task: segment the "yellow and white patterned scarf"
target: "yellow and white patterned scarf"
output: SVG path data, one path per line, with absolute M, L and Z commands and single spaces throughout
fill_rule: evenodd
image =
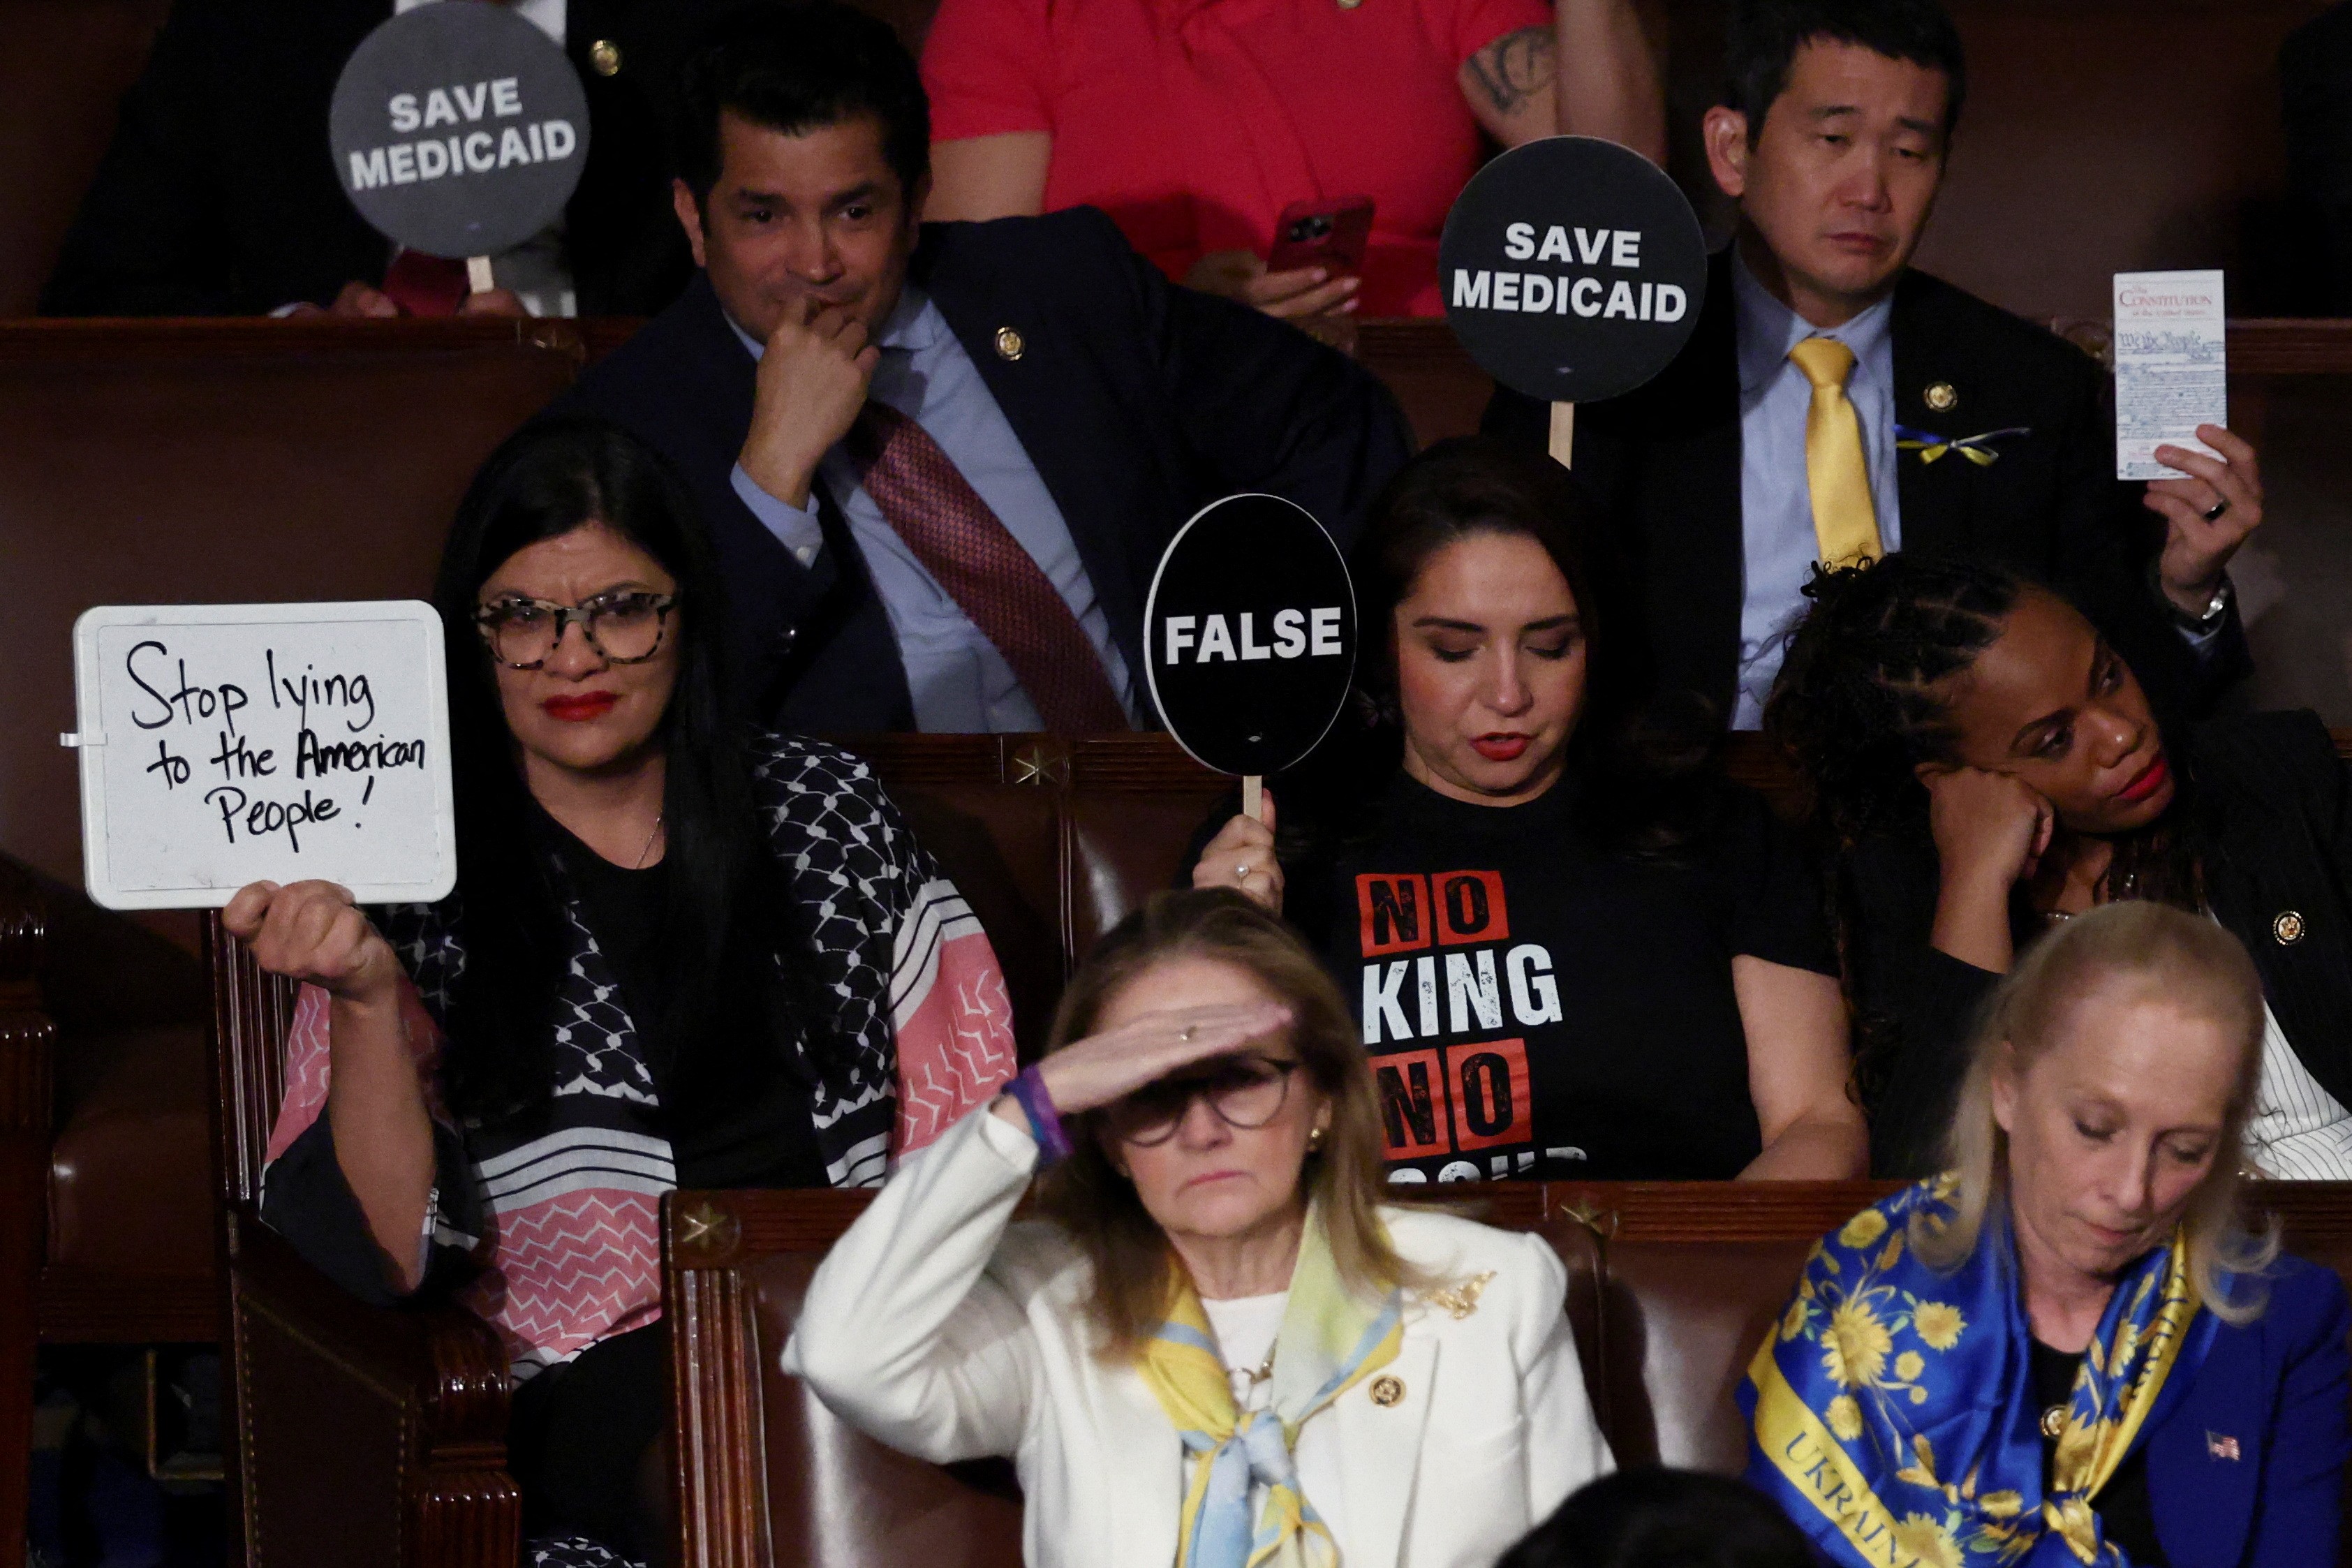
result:
M 1339 1275 L 1319 1215 L 1309 1212 L 1276 1344 L 1269 1407 L 1244 1414 L 1236 1408 L 1229 1376 L 1199 1297 L 1180 1266 L 1167 1317 L 1145 1348 L 1139 1370 L 1196 1461 L 1181 1509 L 1177 1568 L 1334 1568 L 1339 1559 L 1336 1542 L 1299 1488 L 1294 1458 L 1300 1427 L 1348 1389 L 1397 1356 L 1402 1341 L 1401 1294 L 1392 1289 L 1384 1299 L 1369 1300 L 1348 1290 Z

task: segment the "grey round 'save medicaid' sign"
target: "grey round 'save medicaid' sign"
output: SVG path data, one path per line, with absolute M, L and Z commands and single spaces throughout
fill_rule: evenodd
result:
M 505 5 L 467 0 L 440 0 L 394 16 L 372 31 L 353 52 L 339 79 L 330 114 L 331 150 L 340 181 L 361 215 L 379 231 L 407 248 L 449 258 L 495 255 L 530 239 L 560 216 L 579 181 L 588 151 L 588 110 L 578 73 L 546 34 Z
M 1499 382 L 1534 398 L 1555 403 L 1591 402 L 1621 395 L 1650 381 L 1674 359 L 1695 329 L 1704 300 L 1708 263 L 1704 236 L 1688 201 L 1667 174 L 1635 152 L 1596 138 L 1560 136 L 1526 143 L 1492 160 L 1469 182 L 1448 216 L 1440 250 L 1441 282 L 1449 325 L 1472 359 Z
M 1145 606 L 1146 668 L 1154 700 L 1168 729 L 1189 753 L 1211 768 L 1233 774 L 1264 775 L 1297 763 L 1322 739 L 1348 698 L 1358 640 L 1354 596 L 1344 557 L 1313 515 L 1290 501 L 1265 494 L 1241 494 L 1213 503 L 1194 516 L 1166 547 Z

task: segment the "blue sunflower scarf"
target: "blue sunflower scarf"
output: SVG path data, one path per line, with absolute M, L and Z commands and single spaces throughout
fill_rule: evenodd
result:
M 1908 1243 L 1914 1215 L 1931 1232 L 1949 1223 L 1957 1178 L 1947 1174 L 1903 1190 L 1860 1214 L 1814 1247 L 1788 1310 L 1756 1355 L 1738 1396 L 1751 1423 L 1748 1479 L 1780 1503 L 1832 1563 L 1859 1568 L 2129 1568 L 2121 1550 L 2105 1542 L 2093 1500 L 2166 1406 L 2194 1377 L 2210 1342 L 2216 1321 L 2201 1309 L 2179 1237 L 2139 1260 L 2121 1279 L 2084 1360 L 2045 1485 L 2044 1449 L 2032 1384 L 2030 1335 L 2005 1210 L 1989 1215 L 1974 1254 L 1954 1273 L 1940 1273 L 1915 1257 Z
M 1299 1489 L 1293 1458 L 1300 1426 L 1345 1391 L 1397 1356 L 1402 1335 L 1399 1292 L 1370 1301 L 1349 1291 L 1340 1279 L 1318 1213 L 1309 1214 L 1276 1341 L 1268 1408 L 1243 1414 L 1235 1406 L 1229 1376 L 1199 1298 L 1181 1268 L 1168 1316 L 1146 1347 L 1139 1370 L 1197 1461 L 1182 1504 L 1176 1568 L 1335 1568 L 1339 1553 L 1328 1530 Z

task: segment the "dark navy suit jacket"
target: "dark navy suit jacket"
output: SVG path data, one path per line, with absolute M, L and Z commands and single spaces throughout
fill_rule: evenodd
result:
M 2352 1359 L 2347 1359 L 2352 1309 L 2340 1278 L 2326 1268 L 2288 1258 L 2269 1277 L 2270 1302 L 2261 1316 L 2243 1329 L 2221 1324 L 2196 1379 L 2147 1436 L 2148 1484 L 2158 1538 L 2170 1568 L 2327 1568 L 2336 1562 L 2346 1462 L 2352 1455 Z
M 2148 576 L 2165 529 L 2138 501 L 2144 487 L 2116 482 L 2106 379 L 2097 363 L 2061 337 L 1914 269 L 1895 288 L 1891 321 L 1897 423 L 1952 438 L 2019 426 L 2032 434 L 2002 440 L 1996 461 L 1983 468 L 1951 456 L 1932 464 L 1907 451 L 1897 461 L 1903 548 L 1993 561 L 2063 589 L 2112 639 L 2155 697 L 2169 707 L 2200 714 L 2251 663 L 2236 613 L 2206 658 L 2194 658 L 2171 626 Z M 1702 696 L 1717 716 L 1732 713 L 1738 671 L 1744 576 L 1741 488 L 1742 442 L 1732 251 L 1715 257 L 1701 316 L 1685 348 L 1659 377 L 1631 395 L 1578 409 L 1574 471 L 1612 519 L 1652 685 L 1661 694 Z M 1507 387 L 1498 391 L 1485 421 L 1489 431 L 1535 447 L 1547 441 L 1549 410 Z M 1957 400 L 1942 413 L 1928 405 L 1930 388 Z
M 948 320 L 1060 509 L 1130 670 L 1142 674 L 1142 610 L 1159 557 L 1170 539 L 1200 507 L 1230 492 L 1262 489 L 1300 503 L 1349 547 L 1374 494 L 1411 453 L 1410 433 L 1391 395 L 1370 374 L 1294 328 L 1226 301 L 1170 285 L 1097 210 L 1081 207 L 1043 217 L 926 226 L 908 273 Z M 734 494 L 730 478 L 751 424 L 757 365 L 730 326 L 708 279 L 698 278 L 683 298 L 586 375 L 558 408 L 602 414 L 635 431 L 678 464 L 700 503 L 728 584 L 736 669 L 763 720 L 788 731 L 842 733 L 912 728 L 913 710 L 896 639 L 834 499 L 817 490 L 826 548 L 804 568 Z

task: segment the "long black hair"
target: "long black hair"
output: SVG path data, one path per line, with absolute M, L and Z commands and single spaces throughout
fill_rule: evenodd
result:
M 793 1042 L 826 1013 L 812 1007 L 786 896 L 754 811 L 748 763 L 722 658 L 724 628 L 718 574 L 690 493 L 664 459 L 627 432 L 600 419 L 542 419 L 506 440 L 481 468 L 460 506 L 441 563 L 435 595 L 446 634 L 465 968 L 448 1005 L 446 1079 L 453 1111 L 487 1120 L 541 1105 L 551 1092 L 551 1008 L 572 947 L 548 827 L 530 795 L 499 701 L 493 662 L 472 620 L 481 585 L 519 550 L 598 521 L 653 557 L 677 584 L 667 634 L 677 645 L 677 683 L 652 742 L 667 752 L 663 804 L 667 893 L 659 952 L 670 1003 L 663 1018 L 640 1020 L 667 1113 L 685 1117 L 798 1059 Z
M 1575 603 L 1585 648 L 1583 697 L 1564 753 L 1562 780 L 1574 793 L 1580 816 L 1602 843 L 1636 853 L 1670 854 L 1695 827 L 1688 791 L 1676 787 L 1696 777 L 1706 748 L 1675 744 L 1637 708 L 1636 646 L 1621 623 L 1622 595 L 1597 507 L 1580 483 L 1551 458 L 1490 437 L 1471 436 L 1437 442 L 1398 472 L 1379 497 L 1355 559 L 1366 654 L 1359 662 L 1359 710 L 1381 759 L 1393 763 L 1402 745 L 1393 616 L 1433 557 L 1456 542 L 1485 534 L 1529 539 L 1540 547 L 1562 574 Z
M 1951 717 L 1952 679 L 1969 669 L 2000 636 L 2018 602 L 2031 591 L 2065 596 L 2004 567 L 1955 557 L 1897 552 L 1873 565 L 1817 571 L 1803 591 L 1813 605 L 1791 637 L 1765 715 L 1765 731 L 1795 757 L 1813 791 L 1811 822 L 1830 879 L 1826 895 L 1849 996 L 1857 999 L 1853 960 L 1859 913 L 1843 869 L 1864 841 L 1885 837 L 1931 846 L 1928 792 L 1915 772 L 1921 763 L 1957 763 L 1959 736 Z M 2147 899 L 2197 911 L 2203 903 L 2200 845 L 2207 839 L 2189 759 L 2175 756 L 2175 801 L 2154 823 L 2113 839 L 2114 855 L 2102 886 L 2110 896 Z M 1892 1043 L 1891 1022 L 1856 1008 L 1857 1078 L 1866 1081 Z

